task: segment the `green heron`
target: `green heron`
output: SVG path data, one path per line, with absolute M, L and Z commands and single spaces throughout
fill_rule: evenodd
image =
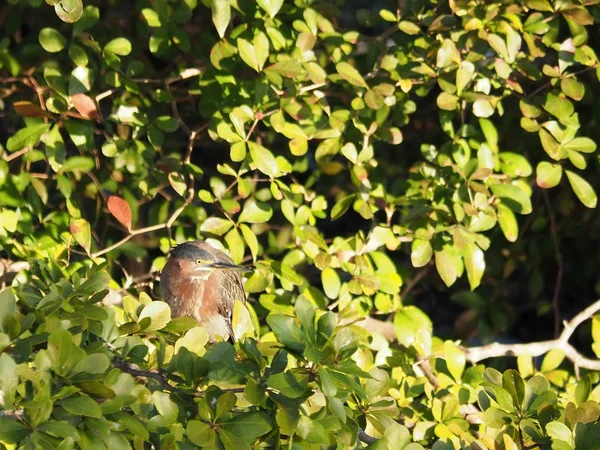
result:
M 232 318 L 235 300 L 245 303 L 246 299 L 241 272 L 250 270 L 234 264 L 231 258 L 221 251 L 202 241 L 191 241 L 179 245 L 172 249 L 160 277 L 160 283 L 163 299 L 170 305 L 173 317 L 186 316 L 192 317 L 207 330 L 211 342 L 215 342 L 217 334 L 226 340 L 230 337 L 235 340 L 232 325 Z

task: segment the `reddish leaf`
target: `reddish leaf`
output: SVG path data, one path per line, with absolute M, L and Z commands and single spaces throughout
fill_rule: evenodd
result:
M 49 113 L 45 111 L 38 105 L 28 101 L 21 101 L 17 102 L 14 102 L 13 105 L 18 115 L 22 117 L 33 118 L 48 118 L 52 117 Z
M 112 195 L 108 198 L 107 205 L 108 209 L 111 214 L 121 223 L 129 230 L 131 229 L 132 216 L 130 207 L 127 202 L 123 199 L 117 196 Z
M 72 96 L 71 100 L 76 110 L 83 116 L 90 119 L 96 120 L 100 120 L 100 115 L 97 109 L 95 102 L 88 96 L 82 93 L 79 93 Z

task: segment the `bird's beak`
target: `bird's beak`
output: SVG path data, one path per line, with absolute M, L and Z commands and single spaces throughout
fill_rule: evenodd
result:
M 233 264 L 223 263 L 218 262 L 214 262 L 209 264 L 208 263 L 207 267 L 216 269 L 227 270 L 232 270 L 244 272 L 252 272 L 252 270 L 248 268 Z

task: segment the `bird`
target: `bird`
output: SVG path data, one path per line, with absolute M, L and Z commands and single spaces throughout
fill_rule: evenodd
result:
M 170 306 L 173 317 L 189 316 L 195 319 L 208 333 L 210 342 L 215 342 L 219 335 L 223 340 L 236 339 L 231 325 L 235 301 L 246 302 L 242 273 L 252 270 L 235 264 L 231 258 L 205 241 L 190 241 L 178 245 L 171 250 L 160 276 L 160 286 L 163 299 Z

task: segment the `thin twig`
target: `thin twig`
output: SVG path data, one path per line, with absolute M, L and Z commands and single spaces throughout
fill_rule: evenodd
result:
M 135 236 L 164 229 L 170 229 L 175 221 L 183 211 L 191 202 L 195 192 L 192 186 L 188 190 L 188 195 L 183 204 L 176 210 L 175 210 L 166 223 L 154 225 L 135 230 L 131 230 L 130 234 L 129 234 L 119 241 L 112 245 L 96 252 L 91 255 L 92 259 L 94 259 L 107 253 L 123 245 Z
M 557 272 L 553 297 L 553 301 L 552 303 L 554 312 L 555 326 L 554 334 L 555 338 L 559 336 L 560 330 L 560 292 L 564 270 L 564 266 L 562 256 L 560 249 L 557 230 L 555 216 L 546 190 L 543 190 L 543 195 L 550 220 L 550 224 L 551 236 L 554 249 L 555 258 L 557 265 Z
M 147 379 L 153 379 L 159 382 L 162 387 L 170 392 L 177 392 L 178 390 L 167 382 L 163 376 L 160 372 L 148 371 L 144 371 L 129 363 L 123 360 L 119 357 L 116 357 L 112 362 L 113 366 L 123 371 L 137 377 L 143 377 Z

